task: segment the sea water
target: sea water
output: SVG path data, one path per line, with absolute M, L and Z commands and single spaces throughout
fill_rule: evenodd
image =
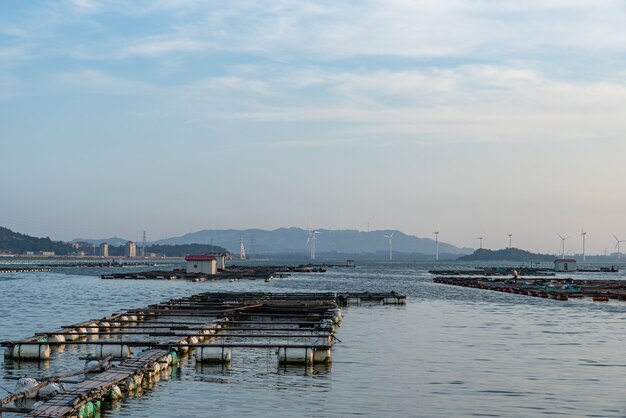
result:
M 45 273 L 0 274 L 0 341 L 17 339 L 89 319 L 96 319 L 118 311 L 206 291 L 257 291 L 278 292 L 301 291 L 395 291 L 409 295 L 407 306 L 369 305 L 344 307 L 344 320 L 336 336 L 342 341 L 334 346 L 332 367 L 278 367 L 272 350 L 234 351 L 231 367 L 196 365 L 188 358 L 171 377 L 103 412 L 102 416 L 164 417 L 249 416 L 286 417 L 304 416 L 317 417 L 376 416 L 381 417 L 543 417 L 547 416 L 592 417 L 626 417 L 626 302 L 599 303 L 586 300 L 558 301 L 511 294 L 433 284 L 429 263 L 371 262 L 352 268 L 329 268 L 326 273 L 297 274 L 268 283 L 261 281 L 216 282 L 100 280 L 101 269 L 63 269 Z M 0 386 L 11 391 L 16 381 L 4 379 L 4 375 L 50 375 L 77 370 L 77 351 L 69 349 L 43 364 L 0 359 Z M 624 279 L 624 274 L 595 276 Z M 448 268 L 452 265 L 441 262 L 437 267 Z M 581 273 L 571 277 L 591 277 Z

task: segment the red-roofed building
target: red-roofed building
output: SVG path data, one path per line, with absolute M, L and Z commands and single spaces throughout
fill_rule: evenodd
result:
M 200 273 L 214 275 L 217 273 L 217 261 L 215 257 L 210 255 L 185 255 L 186 267 L 186 273 Z

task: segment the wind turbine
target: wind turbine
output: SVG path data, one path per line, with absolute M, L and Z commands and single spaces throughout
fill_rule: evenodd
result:
M 315 244 L 317 239 L 316 235 L 321 233 L 318 231 L 314 230 L 309 227 L 309 233 L 306 244 L 308 247 L 310 244 L 310 258 L 311 260 L 315 260 L 316 253 L 315 252 Z
M 587 232 L 584 231 L 584 228 L 581 233 L 582 239 L 582 250 L 583 262 L 587 261 L 586 260 L 586 255 L 585 251 L 586 245 L 585 247 L 586 242 L 586 238 Z
M 438 226 L 435 231 L 432 233 L 435 235 L 436 241 L 436 259 L 438 262 L 439 258 L 439 247 L 438 234 L 439 236 Z
M 619 240 L 619 239 L 614 233 L 613 235 L 616 241 L 616 245 L 615 248 L 617 249 L 618 255 L 618 262 L 621 258 L 620 244 L 623 242 L 626 242 L 626 240 Z
M 480 236 L 477 238 L 479 241 L 479 249 L 482 249 L 483 237 L 484 236 Z
M 388 235 L 384 235 L 389 241 L 389 260 L 392 260 L 392 242 L 393 236 L 395 232 L 395 231 Z
M 568 237 L 564 237 L 561 235 L 557 233 L 557 234 L 561 240 L 561 248 L 560 246 L 561 254 L 561 258 L 564 258 L 565 254 L 565 240 L 569 238 L 569 235 Z
M 512 247 L 512 233 L 508 233 L 510 234 L 507 234 L 509 238 L 509 249 L 513 248 Z

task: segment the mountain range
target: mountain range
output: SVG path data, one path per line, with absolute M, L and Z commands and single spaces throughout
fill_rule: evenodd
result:
M 219 245 L 234 253 L 239 253 L 241 236 L 248 254 L 308 253 L 307 241 L 309 237 L 309 231 L 299 228 L 291 228 L 280 228 L 273 230 L 252 229 L 240 230 L 233 229 L 215 230 L 203 230 L 179 236 L 156 241 L 150 244 L 159 244 L 170 245 L 195 243 Z M 316 253 L 374 253 L 382 251 L 388 251 L 389 242 L 385 235 L 390 236 L 393 232 L 393 250 L 398 252 L 411 253 L 435 254 L 435 241 L 431 239 L 418 237 L 391 230 L 381 230 L 366 232 L 354 230 L 341 230 L 319 229 L 316 235 Z M 473 249 L 461 248 L 445 243 L 439 242 L 439 249 L 440 253 L 464 255 L 472 253 Z

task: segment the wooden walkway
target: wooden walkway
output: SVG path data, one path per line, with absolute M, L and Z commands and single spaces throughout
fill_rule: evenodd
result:
M 143 353 L 137 357 L 129 360 L 116 367 L 112 368 L 93 377 L 85 380 L 67 392 L 55 396 L 36 409 L 30 412 L 26 417 L 35 418 L 58 418 L 75 416 L 79 408 L 87 402 L 96 399 L 102 398 L 110 388 L 123 382 L 128 378 L 151 366 L 169 353 L 164 350 L 150 350 Z

